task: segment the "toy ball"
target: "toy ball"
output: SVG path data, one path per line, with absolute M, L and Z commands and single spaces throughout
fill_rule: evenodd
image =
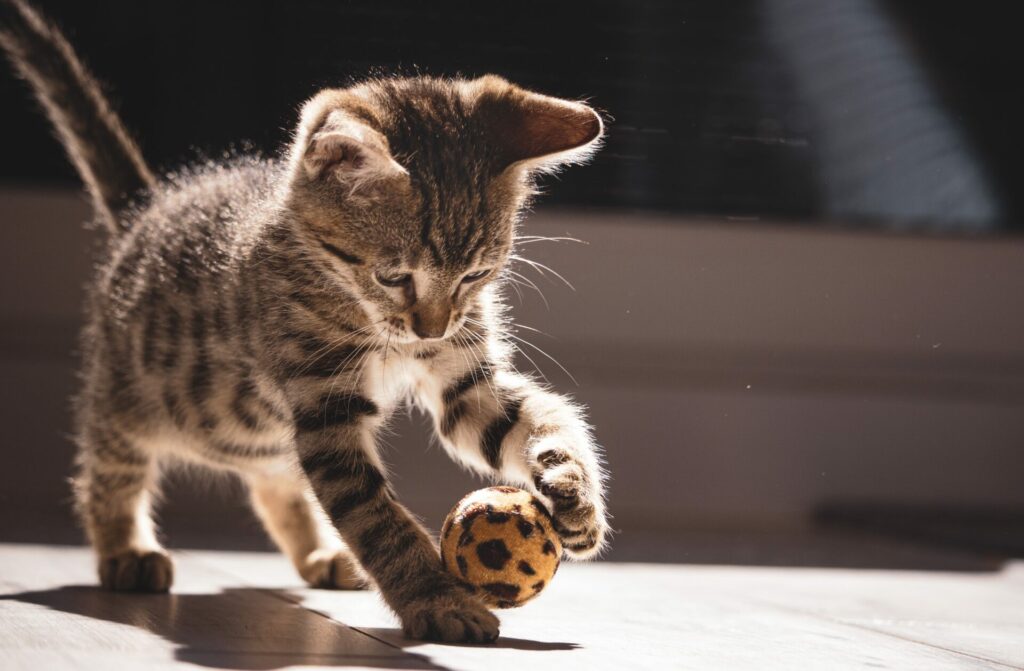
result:
M 464 497 L 447 516 L 441 532 L 441 559 L 448 571 L 470 587 L 491 608 L 509 608 L 521 606 L 539 594 L 554 576 L 558 568 L 562 552 L 560 540 L 554 532 L 551 517 L 542 503 L 530 493 L 514 487 L 501 486 L 477 490 Z

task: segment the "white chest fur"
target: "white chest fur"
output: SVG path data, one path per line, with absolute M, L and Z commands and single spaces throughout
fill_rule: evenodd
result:
M 434 381 L 431 372 L 425 364 L 412 356 L 399 352 L 391 351 L 386 354 L 376 353 L 368 360 L 364 375 L 365 391 L 384 412 L 388 413 L 404 401 L 419 403 L 421 399 L 430 394 L 437 393 L 434 388 L 438 383 Z

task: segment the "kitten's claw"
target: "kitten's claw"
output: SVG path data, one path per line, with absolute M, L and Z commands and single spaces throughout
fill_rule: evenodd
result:
M 308 555 L 299 568 L 300 574 L 309 585 L 316 588 L 331 589 L 353 590 L 366 588 L 367 581 L 352 556 L 346 550 L 326 549 L 318 549 Z
M 437 598 L 415 603 L 399 612 L 404 633 L 410 638 L 422 640 L 451 643 L 491 643 L 499 637 L 499 619 L 472 597 L 454 593 L 450 593 Z
M 166 552 L 130 550 L 113 556 L 101 558 L 99 564 L 100 583 L 103 588 L 116 591 L 168 592 L 173 582 L 173 564 Z

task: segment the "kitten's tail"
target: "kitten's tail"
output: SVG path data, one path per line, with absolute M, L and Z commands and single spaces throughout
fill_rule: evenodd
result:
M 115 234 L 124 231 L 126 225 L 117 215 L 137 193 L 152 186 L 155 181 L 140 152 L 92 77 L 58 29 L 23 0 L 0 0 L 0 44 L 18 72 L 30 85 L 56 130 L 58 136 L 82 178 L 97 210 Z

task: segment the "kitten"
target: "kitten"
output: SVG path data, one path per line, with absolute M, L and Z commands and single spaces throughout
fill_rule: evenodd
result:
M 82 390 L 76 402 L 78 469 L 75 481 L 78 509 L 99 559 L 100 582 L 112 590 L 165 591 L 172 584 L 172 562 L 158 541 L 149 511 L 161 464 L 178 458 L 237 473 L 248 484 L 257 516 L 306 581 L 315 586 L 352 589 L 372 580 L 410 637 L 448 641 L 489 642 L 498 636 L 498 621 L 466 587 L 443 570 L 432 539 L 396 499 L 376 450 L 375 436 L 400 404 L 411 401 L 432 414 L 438 438 L 452 458 L 483 474 L 529 487 L 547 501 L 569 557 L 586 558 L 599 551 L 607 533 L 601 461 L 580 407 L 513 369 L 503 313 L 507 264 L 536 173 L 588 158 L 602 137 L 602 119 L 586 105 L 531 93 L 492 75 L 475 80 L 381 79 L 319 93 L 304 105 L 293 141 L 281 160 L 246 159 L 185 170 L 159 182 L 62 35 L 21 0 L 0 0 L 0 43 L 38 96 L 79 172 L 110 235 L 89 298 L 83 350 Z

